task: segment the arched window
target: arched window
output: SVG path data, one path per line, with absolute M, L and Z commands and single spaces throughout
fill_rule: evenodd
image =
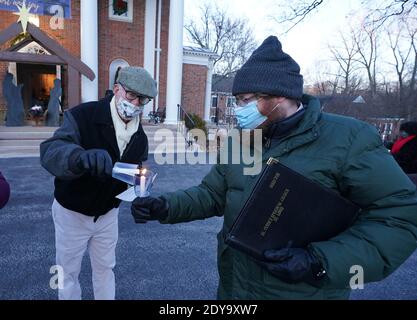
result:
M 109 89 L 113 89 L 113 85 L 114 85 L 116 79 L 115 79 L 117 71 L 118 71 L 119 67 L 125 67 L 129 66 L 129 63 L 123 59 L 116 59 L 112 61 L 109 68 Z

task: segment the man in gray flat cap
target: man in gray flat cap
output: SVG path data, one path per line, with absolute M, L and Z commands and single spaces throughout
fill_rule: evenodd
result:
M 148 140 L 139 120 L 145 106 L 157 95 L 156 82 L 145 69 L 138 67 L 127 67 L 120 70 L 112 94 L 99 101 L 84 103 L 65 112 L 63 125 L 55 132 L 54 136 L 41 144 L 41 165 L 55 177 L 55 199 L 52 206 L 52 214 L 55 227 L 56 255 L 56 263 L 63 268 L 63 286 L 59 288 L 58 295 L 59 299 L 81 299 L 81 290 L 78 278 L 84 253 L 88 249 L 92 266 L 94 297 L 99 300 L 110 300 L 115 298 L 115 279 L 113 271 L 115 264 L 115 250 L 118 237 L 118 208 L 121 201 L 114 197 L 125 190 L 128 185 L 111 177 L 113 164 L 118 161 L 140 165 L 148 157 Z

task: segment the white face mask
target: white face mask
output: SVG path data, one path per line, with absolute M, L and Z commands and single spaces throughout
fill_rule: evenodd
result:
M 116 102 L 116 104 L 117 110 L 120 116 L 123 120 L 129 121 L 138 116 L 143 112 L 144 108 L 144 106 L 137 106 L 122 98 L 119 98 Z

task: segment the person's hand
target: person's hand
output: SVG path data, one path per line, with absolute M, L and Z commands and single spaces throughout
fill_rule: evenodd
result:
M 270 273 L 285 282 L 289 283 L 306 282 L 313 285 L 317 284 L 322 279 L 326 273 L 318 259 L 308 249 L 298 248 L 285 248 L 278 250 L 267 250 L 264 252 L 264 256 L 267 261 L 262 263 Z
M 169 207 L 168 203 L 166 199 L 162 197 L 154 198 L 156 197 L 147 197 L 141 198 L 137 197 L 132 203 L 131 208 L 131 212 L 133 216 L 136 223 L 146 223 L 147 221 L 158 220 L 162 221 L 167 218 L 168 214 Z
M 89 149 L 91 150 L 86 150 L 80 153 L 79 157 L 76 161 L 76 165 L 78 169 L 82 172 L 88 172 L 94 176 L 101 177 L 112 176 L 113 163 L 111 157 L 107 151 L 102 149 Z

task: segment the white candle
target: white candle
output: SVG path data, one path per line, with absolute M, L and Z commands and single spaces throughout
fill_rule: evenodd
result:
M 146 178 L 143 174 L 140 178 L 140 197 L 144 197 L 146 192 L 146 187 L 145 189 L 146 183 Z

